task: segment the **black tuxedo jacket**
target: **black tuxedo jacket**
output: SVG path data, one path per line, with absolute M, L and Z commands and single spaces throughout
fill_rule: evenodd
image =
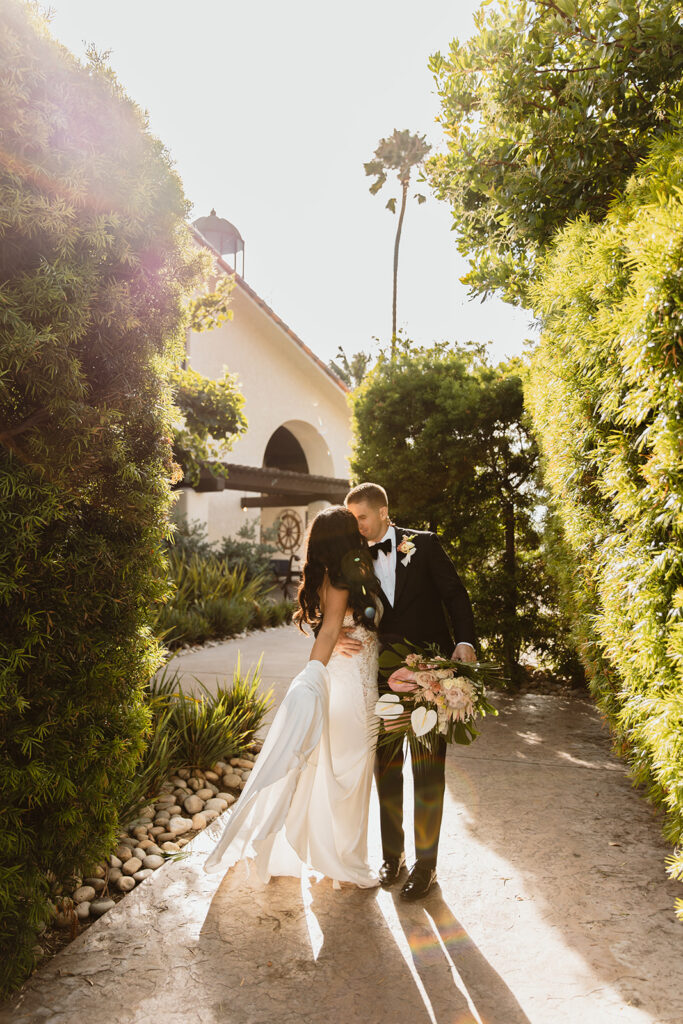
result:
M 405 538 L 412 537 L 415 549 L 407 565 L 402 564 L 406 556 L 397 550 L 396 555 L 396 579 L 394 603 L 392 607 L 381 588 L 379 593 L 384 609 L 379 626 L 379 640 L 386 645 L 403 638 L 416 645 L 437 644 L 443 655 L 449 658 L 456 643 L 465 641 L 475 645 L 474 621 L 469 596 L 453 564 L 434 533 L 395 527 L 397 548 Z

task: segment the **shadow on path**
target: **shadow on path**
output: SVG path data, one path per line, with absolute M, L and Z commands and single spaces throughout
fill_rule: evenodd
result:
M 531 1024 L 512 992 L 475 944 L 460 922 L 456 919 L 437 884 L 422 903 L 408 903 L 396 891 L 392 894 L 397 916 L 411 953 L 415 968 L 430 1002 L 436 1024 L 477 1024 L 480 1020 L 490 1024 Z
M 594 981 L 584 986 L 585 1009 L 606 1005 L 604 1020 L 617 1019 L 616 1007 L 639 1009 L 659 1024 L 683 1020 L 683 932 L 672 907 L 681 887 L 665 877 L 665 858 L 670 851 L 660 834 L 661 817 L 632 787 L 621 763 L 611 755 L 608 731 L 589 700 L 528 695 L 520 699 L 496 698 L 501 715 L 485 721 L 480 739 L 472 747 L 455 749 L 448 757 L 446 834 L 442 834 L 440 873 L 450 872 L 449 889 L 469 894 L 468 921 L 476 903 L 487 933 L 498 927 L 497 944 L 509 950 L 506 977 L 535 974 L 548 999 L 548 1011 L 579 997 L 578 976 Z M 539 946 L 538 938 L 551 926 L 560 957 Z
M 307 890 L 297 878 L 275 878 L 264 887 L 253 872 L 247 880 L 243 864 L 229 871 L 213 899 L 198 940 L 198 959 L 203 960 L 206 973 L 199 987 L 217 992 L 219 976 L 224 993 L 213 1004 L 217 1022 L 222 1011 L 230 1009 L 230 1019 L 246 1024 L 314 1024 L 327 1021 L 394 1023 L 400 1019 L 409 1019 L 417 1024 L 428 1024 L 430 1019 L 411 973 L 377 903 L 377 890 L 359 890 L 345 886 L 337 892 L 326 879 Z
M 683 933 L 672 908 L 681 887 L 666 879 L 663 862 L 668 849 L 659 835 L 660 819 L 630 785 L 621 765 L 609 754 L 609 738 L 594 708 L 584 700 L 527 696 L 519 699 L 497 698 L 501 716 L 485 721 L 481 737 L 472 747 L 452 749 L 447 757 L 447 788 L 439 867 L 440 883 L 421 904 L 403 903 L 396 890 L 333 890 L 327 879 L 309 888 L 293 878 L 275 879 L 266 887 L 241 863 L 221 879 L 201 868 L 217 837 L 203 832 L 193 840 L 187 857 L 166 865 L 37 972 L 18 995 L 0 1009 L 0 1024 L 160 1024 L 398 1024 L 663 1024 L 683 1022 Z M 370 814 L 370 860 L 377 865 L 381 857 L 375 796 Z M 407 778 L 406 809 L 412 803 Z
M 410 905 L 391 892 L 343 887 L 340 893 L 326 879 L 306 890 L 297 879 L 275 878 L 266 888 L 240 866 L 229 872 L 216 893 L 199 936 L 196 961 L 202 964 L 202 975 L 195 979 L 195 987 L 214 994 L 211 1005 L 216 1022 L 229 1009 L 230 1018 L 248 1024 L 319 1024 L 323 1021 L 393 1024 L 403 1019 L 415 1024 L 478 1024 L 480 1019 L 490 1024 L 530 1024 L 513 995 L 455 918 L 437 888 L 424 905 Z

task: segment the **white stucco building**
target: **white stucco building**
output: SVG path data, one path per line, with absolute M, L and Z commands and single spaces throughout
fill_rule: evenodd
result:
M 227 481 L 206 472 L 197 488 L 182 487 L 175 513 L 205 522 L 209 540 L 235 535 L 247 519 L 255 520 L 261 529 L 278 526 L 278 545 L 283 557 L 300 553 L 305 527 L 312 514 L 331 502 L 341 502 L 348 486 L 351 427 L 346 385 L 315 355 L 223 258 L 223 254 L 243 251 L 243 241 L 234 227 L 212 213 L 210 218 L 201 218 L 193 229 L 198 244 L 205 245 L 215 253 L 218 266 L 236 279 L 231 304 L 234 319 L 209 332 L 189 335 L 187 347 L 188 364 L 205 376 L 217 378 L 227 369 L 237 375 L 244 398 L 248 430 L 235 444 L 230 454 Z

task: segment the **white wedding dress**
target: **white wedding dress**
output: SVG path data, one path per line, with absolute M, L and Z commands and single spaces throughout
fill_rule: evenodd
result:
M 350 634 L 363 642 L 362 651 L 350 658 L 334 652 L 326 669 L 321 662 L 311 661 L 292 682 L 273 721 L 252 772 L 220 838 L 204 865 L 206 872 L 225 871 L 242 858 L 252 859 L 264 883 L 279 875 L 299 876 L 308 867 L 335 882 L 350 882 L 366 889 L 379 883 L 367 862 L 367 835 L 369 804 L 375 755 L 378 643 L 376 634 L 356 625 Z M 354 626 L 352 614 L 346 613 L 343 626 Z

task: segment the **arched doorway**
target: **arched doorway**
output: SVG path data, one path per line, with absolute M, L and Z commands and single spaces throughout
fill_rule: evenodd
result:
M 268 441 L 263 458 L 263 467 L 268 468 L 274 468 L 302 473 L 309 473 L 309 467 L 304 450 L 295 436 L 285 425 L 277 428 Z
M 287 484 L 284 474 L 294 473 L 311 477 L 310 493 L 302 495 L 299 501 L 295 493 L 284 496 L 278 501 L 276 496 L 263 494 L 261 500 L 261 529 L 263 539 L 273 543 L 277 549 L 279 557 L 287 558 L 301 554 L 304 542 L 306 528 L 311 517 L 311 507 L 317 509 L 330 501 L 319 501 L 317 492 L 321 478 L 332 477 L 333 463 L 327 442 L 311 423 L 300 420 L 290 420 L 277 427 L 268 440 L 263 455 L 263 469 L 282 471 L 283 491 Z
M 312 423 L 301 420 L 288 420 L 283 423 L 276 433 L 280 430 L 284 429 L 296 439 L 304 454 L 308 467 L 307 472 L 313 475 L 334 478 L 335 474 L 334 462 L 330 450 L 328 442 Z

